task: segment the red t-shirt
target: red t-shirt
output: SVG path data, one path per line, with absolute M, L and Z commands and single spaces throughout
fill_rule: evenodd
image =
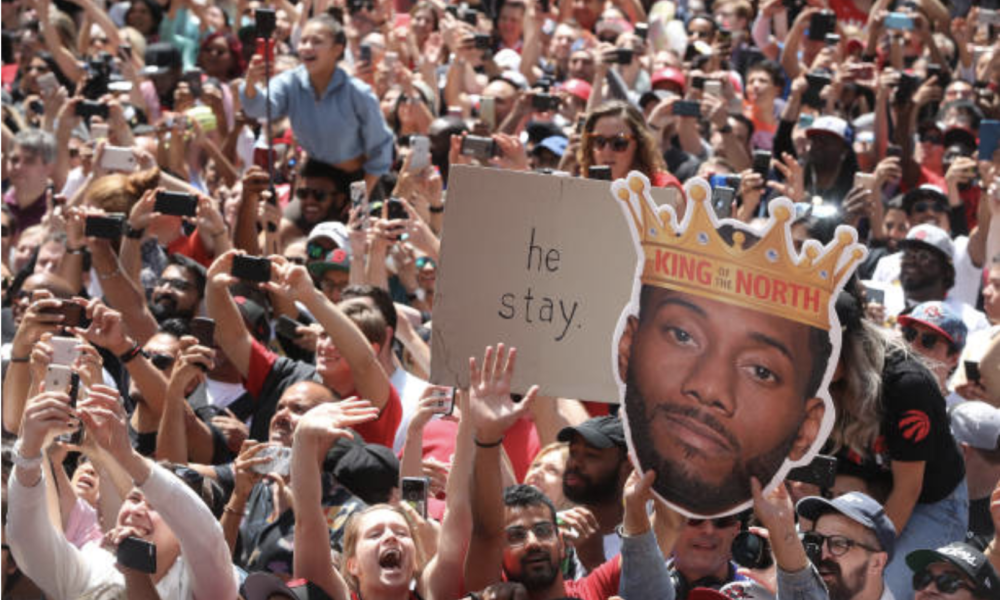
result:
M 566 592 L 566 596 L 578 598 L 582 600 L 604 600 L 618 593 L 621 574 L 621 555 L 616 555 L 582 579 L 564 582 Z
M 181 235 L 167 246 L 168 253 L 178 253 L 194 260 L 207 268 L 210 267 L 213 261 L 213 257 L 209 255 L 201 239 L 198 228 L 189 237 Z
M 681 199 L 685 199 L 683 187 L 680 182 L 676 177 L 669 173 L 664 171 L 655 172 L 651 181 L 651 186 L 660 188 L 667 187 L 675 187 L 681 194 Z
M 522 418 L 509 429 L 504 439 L 503 446 L 512 464 L 517 481 L 522 482 L 532 461 L 541 448 L 536 429 L 532 421 Z M 450 463 L 453 458 L 458 427 L 458 422 L 451 419 L 433 419 L 424 427 L 422 457 L 432 457 L 445 463 Z

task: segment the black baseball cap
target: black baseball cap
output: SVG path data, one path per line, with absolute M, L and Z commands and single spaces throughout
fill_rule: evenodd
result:
M 621 420 L 614 416 L 607 415 L 592 418 L 576 426 L 565 427 L 558 433 L 557 440 L 563 442 L 571 442 L 574 434 L 578 434 L 591 446 L 601 449 L 617 446 L 621 448 L 627 448 L 624 434 L 624 430 Z
M 906 564 L 915 572 L 920 572 L 933 563 L 947 562 L 955 566 L 971 579 L 976 587 L 975 594 L 984 598 L 996 598 L 1000 593 L 1000 577 L 984 554 L 973 546 L 963 542 L 954 542 L 936 550 L 926 549 L 911 552 L 906 557 Z
M 398 486 L 400 465 L 399 460 L 390 448 L 379 444 L 367 443 L 358 438 L 339 440 L 328 453 L 324 463 L 324 470 L 331 472 L 335 479 L 348 490 L 367 504 L 375 504 L 388 502 L 393 488 Z

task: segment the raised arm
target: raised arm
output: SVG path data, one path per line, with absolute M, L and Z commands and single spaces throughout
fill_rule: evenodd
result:
M 472 531 L 472 520 L 470 499 L 474 450 L 473 429 L 470 419 L 460 419 L 453 460 L 447 482 L 446 499 L 446 510 L 443 520 L 436 554 L 424 572 L 421 583 L 426 596 L 432 600 L 456 598 L 461 594 L 461 579 L 453 575 L 462 571 Z M 455 401 L 461 415 L 468 414 L 469 393 L 464 390 L 455 390 Z
M 211 463 L 213 447 L 212 435 L 206 424 L 197 418 L 185 397 L 185 392 L 194 380 L 205 380 L 205 375 L 214 365 L 214 350 L 197 344 L 197 339 L 186 335 L 181 341 L 181 351 L 174 367 L 166 390 L 164 407 L 158 430 L 155 454 L 156 459 L 182 464 L 186 464 L 190 461 L 205 464 Z
M 80 416 L 97 443 L 125 470 L 153 508 L 158 512 L 179 543 L 191 584 L 191 597 L 196 598 L 236 598 L 237 585 L 228 548 L 220 526 L 205 503 L 181 480 L 137 453 L 130 444 L 126 424 L 126 416 L 113 389 L 102 386 L 95 386 L 80 407 Z
M 350 368 L 357 393 L 381 410 L 385 407 L 389 400 L 391 384 L 372 346 L 357 325 L 315 287 L 305 267 L 289 263 L 282 256 L 271 256 L 275 281 L 264 284 L 263 288 L 275 294 L 296 299 L 303 303 L 333 341 Z
M 497 348 L 487 347 L 484 356 L 482 369 L 474 357 L 470 357 L 470 392 L 469 411 L 462 416 L 471 420 L 475 447 L 473 474 L 473 485 L 471 497 L 472 533 L 464 571 L 466 589 L 482 589 L 500 580 L 503 551 L 505 543 L 505 509 L 502 498 L 503 490 L 501 470 L 502 441 L 507 430 L 520 418 L 527 413 L 538 392 L 537 386 L 531 388 L 521 403 L 515 403 L 509 395 L 516 359 L 516 349 L 507 350 L 503 344 L 498 344 Z
M 230 275 L 233 257 L 244 252 L 231 249 L 216 259 L 207 272 L 206 294 L 205 299 L 208 316 L 216 321 L 216 340 L 226 351 L 227 356 L 243 377 L 248 377 L 250 357 L 253 340 L 229 291 L 229 286 L 238 281 Z
M 350 588 L 331 562 L 329 528 L 321 504 L 322 491 L 320 466 L 328 450 L 338 439 L 352 437 L 347 428 L 378 418 L 378 410 L 365 400 L 349 399 L 341 402 L 320 404 L 309 411 L 300 420 L 294 434 L 291 473 L 292 494 L 295 500 L 294 549 L 294 577 L 307 579 L 320 587 L 334 600 L 349 600 L 351 596 Z

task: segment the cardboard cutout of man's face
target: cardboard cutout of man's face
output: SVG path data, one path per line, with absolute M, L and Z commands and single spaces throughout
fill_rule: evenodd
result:
M 723 269 L 740 270 L 740 261 L 726 262 L 734 237 L 746 249 L 759 242 L 773 245 L 790 257 L 796 257 L 787 223 L 773 223 L 771 230 L 755 231 L 735 221 L 717 222 L 710 208 L 694 218 L 691 201 L 683 224 L 679 225 L 670 210 L 658 211 L 664 224 L 672 224 L 676 237 L 658 235 L 656 223 L 642 223 L 642 236 L 634 219 L 632 230 L 639 256 L 632 302 L 622 311 L 614 353 L 631 457 L 636 469 L 657 471 L 654 489 L 669 505 L 690 517 L 710 517 L 736 513 L 752 504 L 751 478 L 756 477 L 767 490 L 779 484 L 790 467 L 808 463 L 825 441 L 833 424 L 834 410 L 826 388 L 839 354 L 839 325 L 830 330 L 809 323 L 784 317 L 775 302 L 745 302 L 731 292 L 740 288 L 719 283 Z M 696 268 L 690 268 L 691 286 L 679 278 L 656 286 L 657 272 L 674 269 L 663 257 L 667 251 L 680 257 L 689 250 Z M 715 227 L 716 239 L 698 232 L 698 244 L 685 248 L 683 238 L 688 227 Z M 631 174 L 628 181 L 634 204 L 625 210 L 626 217 L 636 219 L 635 200 L 644 201 Z M 705 182 L 693 179 L 686 187 L 691 192 L 703 200 L 707 191 Z M 762 299 L 790 303 L 793 296 L 771 290 Z M 795 258 L 786 263 L 786 281 L 795 281 Z M 826 308 L 831 320 L 837 321 L 832 299 Z M 715 243 L 724 249 L 696 254 Z M 819 257 L 815 244 L 811 245 L 809 261 Z M 615 185 L 620 200 L 624 181 Z M 723 292 L 712 294 L 712 285 L 720 285 Z M 784 227 L 784 235 L 777 235 L 773 227 Z M 795 300 L 799 309 L 805 291 Z M 816 308 L 825 322 L 827 312 Z M 787 205 L 771 204 L 772 211 Z

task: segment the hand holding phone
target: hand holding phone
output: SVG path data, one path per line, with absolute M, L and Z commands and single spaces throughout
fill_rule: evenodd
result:
M 426 477 L 403 477 L 401 487 L 401 499 L 409 504 L 425 519 L 427 518 L 427 500 L 429 484 L 429 479 Z
M 261 257 L 242 255 L 235 255 L 233 259 L 231 271 L 231 276 L 247 281 L 264 283 L 271 281 L 271 261 L 265 257 Z
M 152 543 L 146 541 L 136 537 L 127 537 L 119 543 L 116 553 L 116 560 L 121 565 L 139 572 L 152 574 L 156 572 L 156 546 Z
M 194 195 L 182 192 L 162 191 L 156 192 L 154 207 L 154 211 L 165 215 L 169 215 L 187 217 L 193 217 L 197 215 L 197 200 Z

